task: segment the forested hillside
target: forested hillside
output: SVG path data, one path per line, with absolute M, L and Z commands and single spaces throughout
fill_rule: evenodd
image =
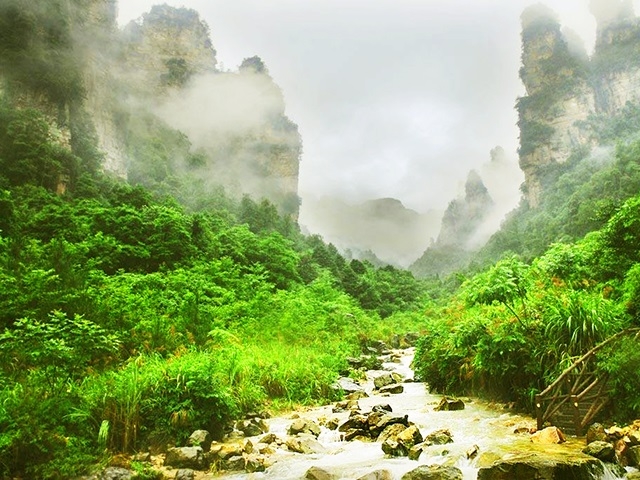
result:
M 516 103 L 520 114 L 520 163 L 526 174 L 521 205 L 507 216 L 500 230 L 471 258 L 469 267 L 448 280 L 453 295 L 429 316 L 426 336 L 419 342 L 415 371 L 435 390 L 450 393 L 474 393 L 513 402 L 531 413 L 535 398 L 573 362 L 605 339 L 624 331 L 630 333 L 614 345 L 597 351 L 597 376 L 608 379 L 610 402 L 604 419 L 626 421 L 640 417 L 640 355 L 638 351 L 639 303 L 640 175 L 640 123 L 638 69 L 633 53 L 637 46 L 638 19 L 625 7 L 599 26 L 597 47 L 591 58 L 569 46 L 552 11 L 538 6 L 527 10 L 523 16 L 523 67 L 520 73 L 528 93 Z
M 346 357 L 359 354 L 369 341 L 416 328 L 415 312 L 421 304 L 425 289 L 409 272 L 344 258 L 320 237 L 301 235 L 295 220 L 298 204 L 290 182 L 282 187 L 277 176 L 289 162 L 298 162 L 297 129 L 282 113 L 281 104 L 257 130 L 219 138 L 219 149 L 195 148 L 189 138 L 152 113 L 149 103 L 134 103 L 136 83 L 111 78 L 120 96 L 105 97 L 95 65 L 114 61 L 107 50 L 93 50 L 101 41 L 114 42 L 119 34 L 112 30 L 111 2 L 27 2 L 11 0 L 0 5 L 0 358 L 0 478 L 73 478 L 114 455 L 181 442 L 196 428 L 206 428 L 220 438 L 244 414 L 334 399 L 342 394 L 330 385 L 347 369 Z M 276 177 L 275 190 L 263 189 L 278 205 L 254 194 L 242 196 L 207 177 L 229 159 L 262 168 L 261 179 Z M 146 19 L 152 29 L 156 22 L 172 28 L 204 30 L 195 12 L 160 8 Z M 239 74 L 217 73 L 250 89 L 256 80 L 273 91 L 273 83 L 260 59 L 248 58 Z M 119 169 L 108 170 L 117 153 L 128 157 L 127 182 Z M 176 75 L 191 59 L 161 64 Z M 136 32 L 134 48 L 148 48 L 143 32 Z M 163 72 L 156 72 L 160 88 L 174 88 Z M 104 107 L 116 117 L 96 118 L 96 106 Z M 109 132 L 115 118 L 126 137 Z
M 339 375 L 350 373 L 346 358 L 359 355 L 372 341 L 415 330 L 421 333 L 415 363 L 416 374 L 435 392 L 477 394 L 509 402 L 531 412 L 534 397 L 576 358 L 613 334 L 640 326 L 640 108 L 636 97 L 613 109 L 591 109 L 571 126 L 587 133 L 590 141 L 562 150 L 564 157 L 547 157 L 566 138 L 545 128 L 567 112 L 545 102 L 550 91 L 562 93 L 561 105 L 575 97 L 573 89 L 535 89 L 517 103 L 521 111 L 521 157 L 550 160 L 543 164 L 526 163 L 530 192 L 483 249 L 470 257 L 470 266 L 449 276 L 419 281 L 408 271 L 345 258 L 321 237 L 302 235 L 296 222 L 298 199 L 295 187 L 300 149 L 297 127 L 284 114 L 283 99 L 260 58 L 249 56 L 238 73 L 216 71 L 214 48 L 202 38 L 207 29 L 192 11 L 162 7 L 151 12 L 143 23 L 128 26 L 128 40 L 113 29 L 112 3 L 87 0 L 33 2 L 8 0 L 0 5 L 0 359 L 0 478 L 74 478 L 118 455 L 180 443 L 195 429 L 206 428 L 220 439 L 232 421 L 253 413 L 337 399 L 342 393 L 331 386 Z M 110 77 L 120 95 L 103 97 L 105 81 L 95 67 L 166 47 L 167 31 L 148 33 L 159 24 L 202 40 L 199 50 L 162 58 L 159 72 L 149 63 L 142 72 L 161 91 L 188 94 L 199 68 L 211 67 L 212 85 L 240 85 L 254 94 L 257 81 L 274 101 L 252 129 L 213 134 L 214 142 L 203 146 L 156 112 L 138 83 Z M 608 417 L 625 420 L 640 417 L 640 352 L 631 336 L 598 353 L 598 370 L 609 377 L 612 402 Z M 556 24 L 545 19 L 528 24 L 523 39 L 551 37 L 558 45 L 541 69 L 562 85 L 567 50 Z M 616 43 L 600 45 L 590 66 L 620 73 L 631 44 L 624 44 L 618 63 L 605 63 Z M 242 196 L 244 185 L 216 182 L 246 168 L 266 183 Z M 473 202 L 452 204 L 449 220 L 450 246 L 467 227 L 454 210 L 474 212 Z M 105 39 L 126 42 L 115 57 L 98 55 L 93 48 Z M 569 85 L 592 79 L 573 58 Z M 477 181 L 468 198 L 489 202 Z M 127 170 L 106 168 L 120 158 Z M 625 30 L 638 27 L 625 16 Z M 140 478 L 155 478 L 141 466 Z M 232 173 L 222 170 L 228 158 Z

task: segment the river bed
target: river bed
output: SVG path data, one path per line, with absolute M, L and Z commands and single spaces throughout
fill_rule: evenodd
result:
M 271 457 L 274 462 L 265 472 L 251 473 L 226 473 L 215 475 L 215 479 L 252 480 L 301 480 L 310 467 L 318 467 L 343 480 L 353 480 L 377 470 L 388 470 L 395 479 L 423 464 L 444 464 L 456 466 L 463 472 L 464 480 L 476 480 L 479 468 L 499 458 L 513 454 L 532 453 L 538 449 L 563 454 L 575 453 L 584 447 L 584 439 L 569 438 L 565 444 L 538 446 L 532 443 L 528 433 L 514 433 L 535 427 L 535 420 L 477 400 L 465 399 L 465 409 L 458 411 L 433 411 L 443 396 L 430 394 L 423 383 L 405 382 L 403 393 L 381 396 L 374 391 L 373 378 L 382 372 L 372 371 L 367 373 L 368 381 L 363 385 L 369 397 L 358 400 L 361 412 L 369 412 L 374 405 L 389 404 L 394 412 L 408 415 L 408 419 L 416 425 L 424 436 L 436 430 L 447 429 L 451 432 L 454 442 L 446 445 L 433 445 L 423 452 L 418 460 L 410 460 L 406 457 L 392 458 L 383 453 L 380 442 L 354 441 L 342 442 L 340 431 L 323 428 L 318 440 L 324 449 L 323 453 L 305 455 L 280 449 Z M 341 422 L 349 418 L 349 412 L 333 413 L 333 405 L 312 408 L 284 417 L 275 417 L 268 420 L 270 432 L 286 439 L 288 427 L 296 416 L 320 422 L 338 416 Z M 413 349 L 395 352 L 396 359 L 383 364 L 385 371 L 394 371 L 409 379 L 414 376 L 410 366 L 413 356 Z M 611 480 L 619 478 L 607 470 L 602 480 Z M 468 460 L 467 451 L 478 450 L 478 455 Z

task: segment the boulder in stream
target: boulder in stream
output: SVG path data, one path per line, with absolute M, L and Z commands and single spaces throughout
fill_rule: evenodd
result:
M 463 478 L 461 470 L 455 467 L 439 465 L 422 465 L 408 472 L 401 477 L 401 480 L 462 480 Z M 510 480 L 516 479 L 518 477 L 512 477 Z
M 406 427 L 400 424 L 396 424 L 389 427 L 389 431 L 385 430 L 384 435 L 386 431 L 387 433 L 382 443 L 382 449 L 387 455 L 394 456 L 407 456 L 414 445 L 421 443 L 423 439 L 417 427 L 413 425 Z
M 640 467 L 640 446 L 633 446 L 628 449 L 627 454 L 627 461 L 629 465 L 637 468 Z
M 236 422 L 236 429 L 242 432 L 244 436 L 249 437 L 260 435 L 264 433 L 268 432 L 269 428 L 267 424 L 264 419 L 256 417 L 247 419 Z
M 403 393 L 404 389 L 403 385 L 399 384 L 391 384 L 380 388 L 380 393 L 383 394 L 398 394 Z
M 615 451 L 614 447 L 611 443 L 604 441 L 593 441 L 586 446 L 581 452 L 594 457 L 606 462 L 613 462 L 615 459 Z
M 306 480 L 335 480 L 339 477 L 321 468 L 315 466 L 311 466 L 307 471 L 304 478 Z
M 512 480 L 516 479 L 555 480 L 560 479 L 583 480 L 593 480 L 603 474 L 603 465 L 597 458 L 582 454 L 560 454 L 546 453 L 544 454 L 520 454 L 496 461 L 491 466 L 479 468 L 477 480 Z
M 360 477 L 356 480 L 393 480 L 394 478 L 392 474 L 387 470 L 377 470 L 372 472 L 371 472 Z
M 607 434 L 603 425 L 599 423 L 595 423 L 590 425 L 587 431 L 586 435 L 586 439 L 587 445 L 595 441 L 607 441 Z
M 543 429 L 532 434 L 530 438 L 533 443 L 548 444 L 560 444 L 566 441 L 565 437 L 562 431 L 558 427 L 552 426 Z
M 285 443 L 289 450 L 296 453 L 308 454 L 319 453 L 325 453 L 326 448 L 311 435 L 303 434 L 288 439 Z
M 452 399 L 447 397 L 443 397 L 439 403 L 434 409 L 436 411 L 455 411 L 464 410 L 465 406 L 464 402 L 460 399 Z
M 388 385 L 393 384 L 397 382 L 391 373 L 386 372 L 381 374 L 374 378 L 374 385 L 375 389 L 380 389 Z
M 289 435 L 307 434 L 312 435 L 317 438 L 321 432 L 320 426 L 313 421 L 300 418 L 293 421 L 288 430 Z
M 342 391 L 346 394 L 349 394 L 357 392 L 364 392 L 364 388 L 355 382 L 351 379 L 347 377 L 340 377 L 332 386 L 333 389 Z
M 447 429 L 441 429 L 433 432 L 427 435 L 424 440 L 424 443 L 428 445 L 428 446 L 433 445 L 443 445 L 454 442 L 451 432 Z

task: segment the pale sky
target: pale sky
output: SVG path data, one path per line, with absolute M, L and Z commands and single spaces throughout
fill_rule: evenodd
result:
M 259 55 L 284 93 L 289 117 L 299 125 L 304 144 L 299 190 L 303 200 L 301 219 L 304 223 L 305 200 L 332 194 L 353 201 L 393 196 L 418 212 L 444 208 L 456 194 L 470 169 L 480 169 L 489 159 L 489 150 L 500 144 L 515 161 L 518 141 L 514 103 L 524 90 L 518 77 L 520 62 L 520 15 L 525 7 L 537 2 L 529 0 L 186 0 L 160 2 L 149 0 L 119 0 L 120 24 L 140 16 L 156 2 L 196 9 L 209 25 L 219 64 L 234 71 L 245 57 Z M 544 2 L 559 14 L 562 24 L 580 34 L 590 51 L 594 42 L 595 23 L 588 10 L 589 0 L 552 0 Z M 516 193 L 521 179 L 511 186 Z

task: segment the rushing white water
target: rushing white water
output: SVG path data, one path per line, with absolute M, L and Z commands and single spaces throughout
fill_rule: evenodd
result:
M 428 394 L 423 383 L 404 383 L 404 393 L 388 396 L 374 394 L 372 380 L 378 372 L 369 372 L 369 381 L 365 387 L 370 396 L 359 401 L 360 411 L 367 412 L 375 405 L 389 404 L 395 413 L 407 414 L 410 421 L 416 424 L 424 436 L 439 429 L 449 429 L 455 442 L 445 445 L 435 445 L 428 448 L 417 461 L 406 458 L 390 458 L 383 453 L 380 443 L 357 441 L 345 442 L 340 440 L 340 433 L 323 428 L 318 440 L 325 449 L 324 453 L 304 455 L 279 449 L 273 458 L 275 462 L 266 472 L 225 474 L 215 478 L 233 479 L 298 480 L 304 478 L 307 470 L 313 466 L 319 467 L 345 480 L 352 480 L 376 470 L 386 469 L 398 480 L 405 473 L 423 464 L 443 464 L 454 465 L 462 471 L 465 480 L 476 480 L 480 462 L 486 463 L 509 454 L 526 453 L 535 449 L 527 434 L 515 434 L 516 427 L 534 427 L 535 420 L 490 407 L 480 402 L 466 399 L 466 409 L 459 411 L 433 411 L 442 396 Z M 331 406 L 311 409 L 298 414 L 302 417 L 319 421 L 339 416 L 343 421 L 348 418 L 349 412 L 333 413 Z M 414 352 L 408 350 L 403 352 L 401 363 L 384 363 L 385 370 L 392 369 L 409 379 L 414 375 L 409 366 Z M 278 417 L 269 420 L 270 431 L 281 438 L 287 438 L 287 429 L 292 422 L 291 418 Z M 576 444 L 577 440 L 571 440 L 566 444 L 555 446 L 544 446 L 545 450 L 554 449 L 574 452 L 579 448 Z M 467 452 L 477 447 L 479 454 L 473 460 L 467 459 Z M 608 469 L 602 480 L 612 480 L 618 478 Z

